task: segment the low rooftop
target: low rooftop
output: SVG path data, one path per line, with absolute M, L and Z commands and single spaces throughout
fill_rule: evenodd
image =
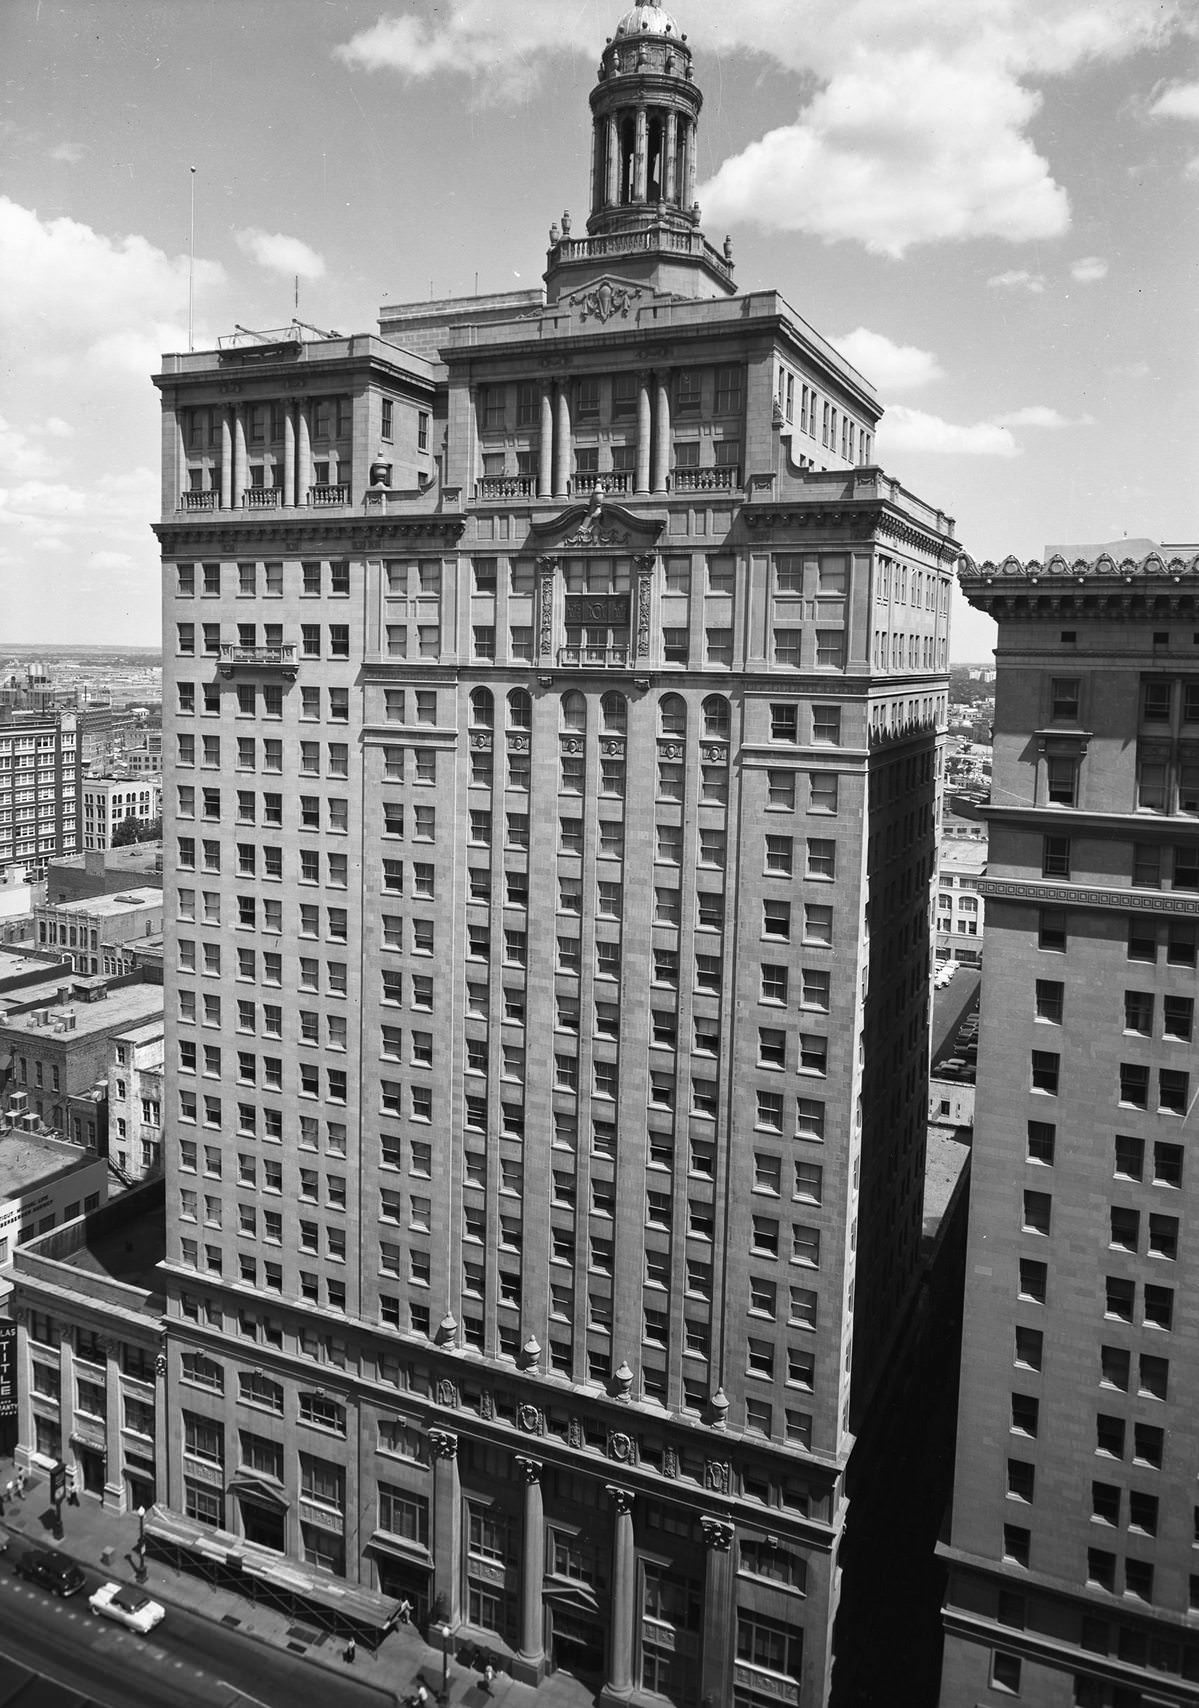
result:
M 99 918 L 127 915 L 138 908 L 153 908 L 161 910 L 163 906 L 163 891 L 153 888 L 138 888 L 69 902 L 44 904 L 45 909 L 53 911 L 56 916 Z
M 90 1213 L 19 1246 L 13 1256 L 13 1275 L 26 1275 L 127 1310 L 156 1317 L 165 1311 L 165 1298 L 157 1267 L 165 1257 L 165 1187 L 160 1177 L 124 1193 Z
M 5 1016 L 2 1022 L 3 1029 L 10 1034 L 21 1034 L 31 1039 L 52 1039 L 60 1036 L 77 1037 L 99 1032 L 114 1032 L 162 1015 L 164 1004 L 163 987 L 156 985 L 138 983 L 109 989 L 94 1001 L 69 1000 L 49 1006 Z
M 74 1166 L 99 1160 L 95 1153 L 64 1141 L 29 1133 L 14 1131 L 0 1135 L 0 1198 L 12 1198 L 23 1194 L 32 1186 L 60 1174 Z

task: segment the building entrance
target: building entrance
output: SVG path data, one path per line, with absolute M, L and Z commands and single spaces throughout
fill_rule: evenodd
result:
M 552 1611 L 550 1655 L 552 1669 L 567 1672 L 581 1681 L 599 1687 L 603 1681 L 605 1666 L 605 1635 L 603 1627 L 596 1621 L 572 1611 L 554 1607 Z
M 106 1456 L 102 1451 L 81 1446 L 78 1450 L 78 1462 L 83 1488 L 87 1493 L 102 1497 L 104 1492 Z

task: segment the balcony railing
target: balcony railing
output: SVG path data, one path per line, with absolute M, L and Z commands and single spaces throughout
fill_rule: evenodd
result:
M 308 497 L 310 506 L 314 508 L 324 508 L 342 506 L 349 502 L 349 484 L 341 485 L 321 484 L 308 487 Z
M 180 494 L 179 508 L 186 511 L 206 511 L 218 509 L 219 492 L 214 489 L 203 491 L 185 491 Z
M 248 509 L 265 509 L 279 507 L 282 497 L 281 489 L 274 487 L 248 487 L 243 492 L 244 507 Z
M 612 470 L 606 472 L 577 474 L 572 481 L 572 492 L 574 496 L 587 497 L 598 486 L 602 487 L 605 493 L 615 495 L 627 495 L 633 490 L 634 476 L 631 471 L 624 470 L 620 471 Z
M 738 464 L 708 468 L 683 467 L 673 470 L 672 486 L 675 493 L 692 492 L 726 491 L 741 488 L 741 472 Z
M 630 649 L 626 646 L 581 645 L 560 647 L 557 655 L 558 665 L 564 667 L 627 668 L 630 658 Z
M 294 677 L 298 671 L 296 646 L 292 644 L 265 646 L 243 646 L 224 644 L 219 648 L 218 669 L 222 676 L 231 676 L 236 669 L 267 670 Z
M 476 497 L 480 500 L 494 500 L 529 499 L 536 496 L 537 478 L 529 475 L 503 476 L 490 475 L 479 478 L 476 484 Z

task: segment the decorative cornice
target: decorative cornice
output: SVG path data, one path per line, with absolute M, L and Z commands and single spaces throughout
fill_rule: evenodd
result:
M 229 513 L 220 513 L 220 520 L 199 520 L 194 517 L 153 523 L 151 528 L 166 551 L 199 550 L 229 547 L 231 556 L 255 544 L 268 544 L 279 551 L 303 538 L 339 542 L 364 550 L 377 549 L 389 541 L 437 540 L 449 545 L 459 541 L 467 524 L 463 516 L 434 516 L 401 520 L 378 516 L 328 516 L 318 513 L 267 513 L 271 520 L 238 521 Z
M 1182 896 L 1178 892 L 1125 889 L 1103 889 L 1074 884 L 1057 885 L 1039 881 L 982 877 L 978 883 L 978 891 L 985 899 L 1007 899 L 1064 906 L 1086 907 L 1192 917 L 1199 917 L 1199 896 Z
M 935 558 L 938 563 L 960 562 L 961 551 L 959 542 L 920 527 L 907 518 L 889 509 L 881 499 L 797 502 L 789 504 L 746 503 L 740 512 L 750 532 L 776 528 L 844 528 L 859 534 L 877 534 L 906 549 L 923 552 Z
M 964 594 L 975 606 L 1009 615 L 1027 611 L 1033 601 L 1048 614 L 1067 616 L 1080 614 L 1117 619 L 1148 614 L 1147 606 L 1157 615 L 1193 616 L 1199 596 L 1199 556 L 1166 558 L 1154 551 L 1142 558 L 1117 560 L 1106 551 L 1094 559 L 1068 560 L 1057 553 L 1045 561 L 1023 561 L 1011 554 L 998 563 L 988 560 L 980 564 L 964 554 L 958 561 L 958 582 Z

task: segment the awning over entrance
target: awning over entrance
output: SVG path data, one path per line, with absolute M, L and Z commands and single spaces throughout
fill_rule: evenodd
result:
M 229 1533 L 211 1529 L 157 1505 L 146 1516 L 145 1535 L 150 1550 L 187 1568 L 193 1567 L 250 1597 L 264 1600 L 286 1612 L 302 1615 L 335 1633 L 366 1641 L 379 1640 L 398 1619 L 399 1603 L 368 1589 L 343 1581 Z

